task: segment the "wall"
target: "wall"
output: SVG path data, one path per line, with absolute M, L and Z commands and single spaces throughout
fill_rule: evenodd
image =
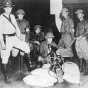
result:
M 63 0 L 64 3 L 88 3 L 88 0 Z

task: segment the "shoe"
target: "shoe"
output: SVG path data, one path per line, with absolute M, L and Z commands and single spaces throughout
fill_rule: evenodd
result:
M 12 82 L 7 78 L 9 77 L 5 77 L 4 80 L 4 81 L 6 84 L 10 84 Z

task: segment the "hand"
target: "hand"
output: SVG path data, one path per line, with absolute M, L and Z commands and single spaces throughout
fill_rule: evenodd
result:
M 28 27 L 27 29 L 26 27 L 26 32 L 30 32 Z

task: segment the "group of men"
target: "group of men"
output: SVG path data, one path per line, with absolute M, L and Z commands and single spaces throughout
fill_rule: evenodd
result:
M 45 32 L 41 32 L 42 28 L 42 26 L 38 25 L 36 25 L 34 29 L 36 31 L 30 32 L 30 26 L 29 22 L 25 19 L 24 20 L 25 11 L 22 9 L 20 9 L 16 11 L 17 19 L 15 17 L 11 12 L 14 5 L 13 4 L 11 1 L 12 0 L 5 0 L 2 5 L 2 9 L 5 11 L 0 15 L 0 40 L 1 48 L 0 52 L 2 60 L 2 67 L 1 65 L 3 75 L 4 75 L 5 82 L 8 83 L 9 81 L 8 82 L 7 70 L 7 66 L 11 51 L 13 56 L 17 56 L 18 52 L 20 52 L 20 55 L 26 59 L 26 64 L 28 68 L 29 71 L 30 69 L 30 65 L 29 61 L 30 59 L 34 60 L 33 62 L 37 61 L 42 62 L 42 64 L 47 62 L 46 57 L 51 53 L 52 49 L 55 51 L 57 50 L 57 54 L 59 53 L 68 60 L 70 56 L 70 58 L 74 57 L 74 55 L 72 49 L 72 45 L 74 41 L 75 37 L 79 38 L 83 36 L 88 30 L 88 23 L 84 18 L 83 10 L 78 10 L 74 13 L 76 13 L 78 18 L 80 22 L 77 24 L 77 28 L 75 31 L 74 27 L 74 23 L 73 21 L 69 16 L 69 10 L 67 8 L 63 8 L 61 14 L 63 19 L 62 20 L 62 25 L 60 30 L 61 36 L 61 38 L 57 45 L 53 40 L 55 37 L 52 31 L 51 30 L 45 34 L 43 33 Z M 62 48 L 64 51 L 64 53 L 62 53 Z M 16 52 L 16 53 L 14 52 L 15 50 Z M 76 36 L 75 34 L 76 32 Z
M 71 48 L 69 50 L 70 52 L 73 51 L 72 49 L 72 46 L 74 42 L 75 39 L 76 41 L 75 48 L 74 46 L 73 48 L 77 49 L 76 50 L 76 53 L 73 53 L 76 54 L 77 53 L 78 57 L 80 58 L 79 63 L 80 71 L 83 71 L 85 75 L 87 72 L 86 66 L 86 62 L 83 58 L 85 57 L 82 56 L 82 52 L 79 56 L 78 53 L 80 52 L 82 51 L 78 49 L 80 48 L 79 45 L 79 43 L 81 43 L 82 43 L 82 45 L 81 47 L 88 47 L 86 46 L 88 45 L 85 46 L 83 43 L 84 42 L 81 42 L 80 41 L 83 37 L 87 38 L 88 30 L 88 21 L 84 19 L 86 18 L 83 17 L 85 17 L 84 13 L 82 9 L 78 9 L 75 13 L 76 14 L 79 21 L 77 24 L 77 25 L 75 28 L 74 21 L 70 18 L 69 14 L 70 16 L 70 11 L 66 8 L 65 7 L 62 11 L 62 17 L 64 17 L 62 21 L 61 31 L 60 29 L 60 31 L 62 35 L 59 43 L 59 48 L 61 46 L 65 48 Z M 69 55 L 74 56 L 72 54 Z M 80 42 L 78 43 L 78 41 Z
M 30 61 L 29 61 L 31 57 L 34 59 L 38 58 L 39 53 L 39 49 L 41 53 L 44 51 L 44 55 L 42 54 L 40 55 L 46 56 L 48 55 L 46 55 L 45 55 L 46 51 L 42 50 L 43 47 L 41 47 L 41 50 L 40 48 L 41 42 L 45 40 L 47 42 L 43 43 L 45 47 L 45 49 L 47 48 L 46 45 L 48 46 L 48 43 L 50 43 L 51 45 L 52 39 L 54 36 L 52 32 L 48 32 L 45 37 L 44 34 L 41 30 L 42 29 L 40 25 L 36 25 L 34 29 L 36 30 L 30 33 L 30 26 L 29 22 L 25 19 L 24 20 L 25 11 L 22 9 L 20 9 L 16 11 L 17 19 L 15 17 L 11 12 L 12 12 L 12 9 L 14 5 L 13 4 L 11 0 L 4 0 L 2 4 L 2 6 L 1 6 L 4 11 L 0 16 L 0 40 L 1 48 L 0 52 L 2 61 L 1 68 L 2 74 L 3 72 L 4 80 L 7 83 L 11 82 L 8 80 L 7 69 L 8 71 L 7 66 L 9 59 L 10 55 L 12 54 L 13 57 L 16 57 L 20 52 L 21 57 L 22 57 L 27 60 L 25 61 L 27 66 L 28 70 L 30 70 Z M 47 52 L 47 54 L 50 52 L 51 51 Z M 53 42 L 52 45 L 54 45 Z M 32 46 L 31 44 L 32 42 Z

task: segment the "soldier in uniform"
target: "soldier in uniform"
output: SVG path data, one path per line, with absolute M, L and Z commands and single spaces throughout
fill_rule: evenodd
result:
M 45 37 L 44 36 L 44 32 L 41 30 L 43 30 L 41 25 L 35 25 L 34 27 L 34 31 L 31 31 L 30 36 L 30 41 L 32 41 L 33 49 L 31 51 L 30 55 L 32 59 L 31 61 L 35 64 L 36 64 L 37 60 L 38 62 L 39 50 L 40 44 L 43 40 L 44 42 Z
M 76 32 L 76 36 L 78 40 L 77 43 L 79 41 L 80 44 L 80 39 L 88 33 L 88 23 L 84 18 L 84 14 L 82 9 L 78 9 L 75 13 L 76 14 L 79 21 L 80 21 L 77 25 Z M 82 58 L 80 58 L 80 71 L 83 71 L 86 75 L 86 61 Z M 78 50 L 76 46 L 77 52 Z M 82 47 L 84 47 L 83 45 Z M 79 45 L 78 44 L 78 46 L 79 46 Z M 86 45 L 86 47 L 87 47 L 87 46 Z
M 80 37 L 83 36 L 87 31 L 88 33 L 88 23 L 84 18 L 84 14 L 82 9 L 78 9 L 75 13 L 77 14 L 77 17 L 80 22 L 77 24 L 76 33 L 76 37 Z
M 47 62 L 46 60 L 48 56 L 52 51 L 53 49 L 54 53 L 57 48 L 57 46 L 55 42 L 53 41 L 54 37 L 53 33 L 51 32 L 47 32 L 45 36 L 45 41 L 43 41 L 40 45 L 40 55 L 42 58 L 44 63 Z M 41 59 L 40 57 L 39 59 Z
M 2 67 L 2 72 L 4 77 L 4 81 L 7 83 L 9 83 L 8 77 L 7 74 L 7 66 L 10 54 L 11 51 L 13 47 L 15 47 L 22 50 L 23 51 L 29 55 L 30 51 L 30 49 L 29 45 L 25 42 L 20 40 L 20 31 L 16 21 L 15 16 L 11 13 L 13 5 L 14 4 L 10 1 L 12 0 L 5 0 L 4 2 L 3 0 L 2 7 L 4 10 L 4 11 L 0 16 L 0 40 L 2 47 L 1 52 L 2 64 L 1 69 Z
M 63 8 L 62 10 L 62 14 L 61 12 L 63 18 L 62 22 L 61 31 L 60 30 L 61 34 L 62 37 L 60 38 L 64 40 L 65 46 L 63 47 L 70 47 L 71 44 L 74 37 L 74 25 L 73 21 L 69 16 L 69 12 L 67 8 Z M 61 43 L 61 45 L 62 45 L 62 44 Z
M 31 33 L 30 40 L 35 42 L 35 43 L 39 45 L 44 39 L 44 32 L 42 30 L 42 26 L 40 25 L 35 25 L 34 30 L 35 31 Z
M 72 45 L 74 38 L 74 25 L 73 21 L 69 16 L 69 12 L 67 8 L 63 8 L 62 11 L 61 16 L 62 14 L 63 20 L 62 21 L 61 32 L 60 30 L 61 34 L 61 38 L 58 44 L 58 48 L 62 48 L 64 50 L 68 50 L 65 55 L 64 57 L 73 57 L 72 46 Z M 69 52 L 68 54 L 67 56 L 67 52 Z M 66 60 L 66 59 L 65 58 L 65 60 Z
M 30 26 L 29 21 L 27 21 L 24 17 L 26 13 L 25 13 L 23 9 L 18 9 L 16 12 L 17 17 L 17 21 L 21 34 L 21 39 L 24 41 L 29 42 L 29 38 Z
M 26 42 L 29 43 L 30 33 L 30 26 L 29 21 L 27 21 L 24 17 L 26 13 L 25 12 L 23 9 L 19 9 L 16 11 L 17 19 L 17 23 L 19 27 L 21 33 L 20 38 L 21 40 Z M 21 63 L 23 66 L 23 59 L 26 64 L 28 69 L 28 72 L 30 70 L 30 66 L 29 62 L 30 62 L 28 57 L 27 56 L 24 52 L 20 51 L 20 58 L 22 63 Z M 21 69 L 20 68 L 20 70 L 21 70 Z

